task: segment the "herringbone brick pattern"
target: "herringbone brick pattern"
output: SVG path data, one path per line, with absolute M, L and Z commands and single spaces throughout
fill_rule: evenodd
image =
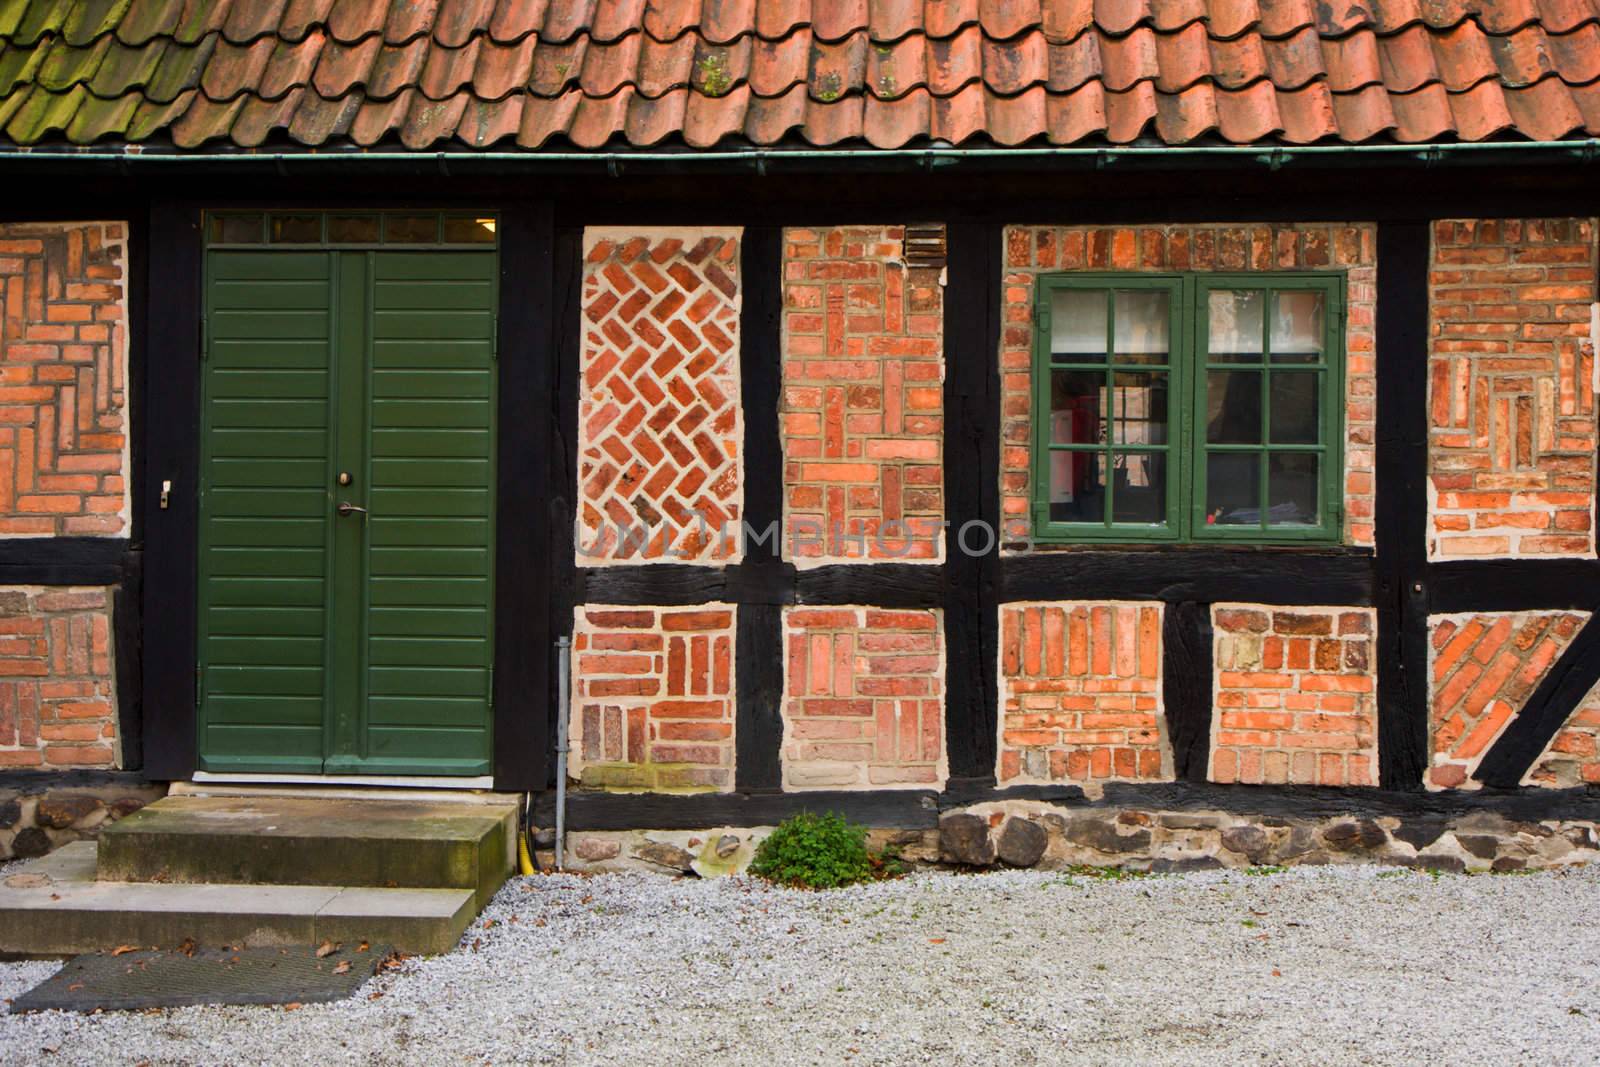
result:
M 905 265 L 903 226 L 784 230 L 783 425 L 786 552 L 802 564 L 861 559 L 937 560 L 943 557 L 942 433 L 943 295 L 940 269 Z
M 739 243 L 737 230 L 685 230 L 617 231 L 588 229 L 582 300 L 583 334 L 580 371 L 578 559 L 581 564 L 726 561 L 739 555 L 742 494 L 739 374 Z
M 1585 342 L 1596 282 L 1595 219 L 1444 220 L 1434 224 L 1431 281 L 1430 401 L 1431 557 L 1593 555 L 1597 415 L 1592 380 L 1594 355 Z
M 999 355 L 1002 381 L 1001 537 L 1013 552 L 1029 543 L 1035 282 L 1039 274 L 1078 271 L 1200 272 L 1317 271 L 1343 270 L 1346 274 L 1344 463 L 1346 540 L 1357 545 L 1373 545 L 1375 408 L 1376 228 L 1370 224 L 1288 224 L 1137 227 L 1010 226 L 1005 230 L 1004 322 Z
M 0 768 L 112 767 L 116 759 L 116 714 L 110 616 L 111 591 L 95 587 L 56 587 L 0 590 Z
M 1241 604 L 1219 604 L 1213 606 L 1215 693 L 1209 780 L 1225 783 L 1371 786 L 1377 783 L 1376 661 L 1375 656 L 1376 614 L 1372 609 L 1351 607 L 1275 607 Z
M 1524 778 L 1522 784 L 1558 788 L 1567 788 L 1588 785 L 1600 785 L 1600 684 L 1596 684 L 1551 741 Z
M 1431 788 L 1476 788 L 1478 784 L 1469 777 L 1588 617 L 1586 612 L 1527 612 L 1435 616 L 1431 620 L 1431 756 L 1427 784 Z
M 573 691 L 570 726 L 570 771 L 585 787 L 682 791 L 725 791 L 733 788 L 735 707 L 734 652 L 734 607 L 721 602 L 682 608 L 585 606 L 577 609 L 573 639 Z
M 1017 781 L 1090 781 L 1116 779 L 1171 779 L 1172 770 L 1161 701 L 1161 643 L 1162 607 L 1157 604 L 1067 602 L 1005 605 L 1001 610 L 1001 718 L 998 773 L 1001 784 Z
M 126 458 L 126 241 L 124 224 L 116 222 L 0 224 L 0 536 L 115 535 L 126 530 L 128 513 Z
M 940 612 L 927 610 L 885 610 L 861 607 L 786 608 L 783 617 L 786 663 L 783 718 L 782 776 L 785 789 L 830 788 L 937 788 L 948 777 L 943 725 L 944 664 Z

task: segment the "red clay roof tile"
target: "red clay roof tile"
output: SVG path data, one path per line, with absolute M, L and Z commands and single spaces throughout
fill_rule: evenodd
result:
M 0 137 L 22 144 L 170 138 L 179 148 L 272 143 L 487 147 L 512 140 L 530 150 L 559 141 L 585 148 L 619 144 L 708 146 L 730 140 L 769 146 L 793 138 L 820 145 L 993 141 L 998 144 L 1209 140 L 1238 143 L 1600 136 L 1600 0 L 876 0 L 17 0 L 0 11 Z

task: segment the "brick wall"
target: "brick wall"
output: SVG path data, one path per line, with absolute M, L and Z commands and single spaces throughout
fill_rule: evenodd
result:
M 786 663 L 783 714 L 782 778 L 785 789 L 828 788 L 941 788 L 947 776 L 943 716 L 944 668 L 940 612 L 924 610 L 885 610 L 866 607 L 785 608 L 783 618 Z
M 785 552 L 804 566 L 855 558 L 932 561 L 943 557 L 942 429 L 943 290 L 940 269 L 905 265 L 903 226 L 784 230 L 784 266 L 782 441 L 784 450 Z
M 577 608 L 573 639 L 573 670 L 569 769 L 587 787 L 662 790 L 732 790 L 735 752 L 734 606 L 715 603 L 682 608 L 587 606 Z
M 1375 611 L 1351 607 L 1270 607 L 1258 605 L 1220 604 L 1213 606 L 1215 691 L 1209 780 L 1217 782 L 1332 785 L 1377 785 Z
M 1370 224 L 1279 225 L 1174 227 L 1007 227 L 1005 234 L 1004 326 L 1001 340 L 1002 418 L 1001 509 L 1006 542 L 1025 542 L 1029 534 L 1031 375 L 1035 278 L 1040 274 L 1078 270 L 1177 271 L 1346 271 L 1348 280 L 1345 350 L 1345 516 L 1347 541 L 1359 545 L 1373 545 L 1375 374 L 1376 229 Z
M 1172 756 L 1166 738 L 1161 696 L 1162 606 L 1158 604 L 1061 602 L 1005 604 L 1001 607 L 1000 722 L 998 777 L 1001 785 L 1023 781 L 1159 780 L 1172 778 Z
M 742 497 L 739 356 L 739 231 L 682 229 L 622 230 L 586 229 L 580 362 L 578 560 L 582 564 L 725 561 L 738 556 Z
M 1432 788 L 1477 788 L 1469 777 L 1587 618 L 1587 612 L 1513 612 L 1431 617 L 1431 666 L 1430 765 L 1426 784 Z
M 112 658 L 111 590 L 93 587 L 27 587 L 0 590 L 0 769 L 29 768 L 61 769 L 114 766 L 117 759 L 115 687 Z
M 1521 784 L 1557 788 L 1600 785 L 1600 683 L 1588 693 L 1547 746 L 1525 776 Z
M 117 222 L 0 224 L 0 536 L 113 535 L 125 533 L 128 520 L 126 394 L 125 224 Z
M 1596 433 L 1591 353 L 1585 350 L 1590 304 L 1596 297 L 1596 228 L 1594 219 L 1443 220 L 1434 225 L 1430 297 L 1430 557 L 1436 559 L 1493 556 L 1593 555 Z

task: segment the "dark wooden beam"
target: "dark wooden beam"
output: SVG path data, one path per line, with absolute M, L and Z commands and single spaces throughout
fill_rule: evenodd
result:
M 1483 758 L 1473 777 L 1489 786 L 1511 789 L 1516 788 L 1552 739 L 1600 679 L 1600 623 L 1591 618 L 1544 675 L 1534 691 Z
M 1375 532 L 1378 550 L 1376 573 L 1379 783 L 1390 790 L 1421 790 L 1428 750 L 1428 574 L 1426 558 L 1427 493 L 1427 397 L 1430 227 L 1424 220 L 1388 224 L 1379 228 L 1376 345 L 1377 438 L 1375 444 Z
M 153 779 L 185 779 L 196 769 L 197 747 L 195 698 L 200 378 L 199 371 L 202 286 L 201 219 L 196 206 L 177 200 L 161 200 L 150 211 L 148 264 L 145 276 L 130 280 L 149 294 L 148 331 L 144 371 L 147 381 L 160 385 L 145 392 L 143 485 L 134 485 L 134 506 L 139 508 L 143 549 L 143 728 L 144 772 Z M 162 482 L 173 487 L 163 508 Z
M 113 590 L 112 626 L 120 765 L 123 770 L 138 771 L 144 766 L 144 738 L 142 676 L 143 621 L 142 552 L 130 551 L 125 554 L 120 585 Z
M 126 537 L 57 537 L 0 539 L 0 584 L 73 585 L 112 585 L 122 580 L 124 559 L 131 543 Z
M 999 574 L 1000 392 L 998 361 L 1003 300 L 1002 231 L 997 224 L 955 224 L 947 229 L 947 284 L 944 296 L 944 420 L 943 471 L 947 521 L 942 603 L 946 650 L 946 741 L 951 776 L 992 778 L 996 772 L 998 733 Z
M 1166 605 L 1163 615 L 1163 662 L 1162 693 L 1169 740 L 1173 753 L 1175 776 L 1182 781 L 1203 782 L 1207 779 L 1213 713 L 1213 631 L 1209 604 L 1185 601 Z
M 550 468 L 543 444 L 549 439 L 554 414 L 549 403 L 554 375 L 553 224 L 548 203 L 513 202 L 501 208 L 499 226 L 498 380 L 495 587 L 494 751 L 493 771 L 496 790 L 521 791 L 543 788 L 550 776 L 550 706 L 553 687 L 549 612 L 529 608 L 549 603 L 552 576 L 548 566 L 553 532 L 544 518 L 545 502 L 550 499 Z
M 572 635 L 574 606 L 581 600 L 575 560 L 575 530 L 578 396 L 581 328 L 582 230 L 565 224 L 555 231 L 552 277 L 554 302 L 549 322 L 550 371 L 553 379 L 548 398 L 552 411 L 547 437 L 548 499 L 544 508 L 550 533 L 549 574 L 549 640 Z M 547 731 L 555 729 L 558 716 L 568 715 L 553 678 L 548 693 Z M 556 764 L 553 759 L 547 782 L 553 784 Z M 546 654 L 555 657 L 558 651 L 552 647 Z
M 946 791 L 899 790 L 675 795 L 580 792 L 569 795 L 566 824 L 570 831 L 677 830 L 770 826 L 801 812 L 837 812 L 854 822 L 877 828 L 935 830 L 941 813 L 983 803 L 1023 799 L 1050 804 L 1066 817 L 1107 816 L 1124 809 L 1158 812 L 1214 811 L 1256 818 L 1349 819 L 1389 817 L 1443 819 L 1492 814 L 1519 821 L 1562 820 L 1600 821 L 1600 789 L 1541 789 L 1423 792 L 1339 787 L 1216 785 L 1205 783 L 1107 783 L 1100 797 L 1091 799 L 1075 786 L 1028 786 L 999 789 L 988 779 L 952 779 Z M 554 798 L 548 791 L 537 798 L 533 819 L 542 828 L 554 824 Z
M 1086 599 L 1160 600 L 1168 603 L 1233 601 L 1279 605 L 1367 605 L 1373 602 L 1373 554 L 1363 550 L 1264 550 L 1252 548 L 1169 547 L 1125 551 L 1103 550 L 1042 551 L 1002 558 L 1001 600 L 1008 601 L 1047 599 Z
M 1558 610 L 1576 609 L 1594 611 L 1600 607 L 1600 561 L 1585 559 L 1494 559 L 1435 563 L 1428 567 L 1427 582 L 1431 610 L 1438 614 L 1477 611 Z
M 743 560 L 724 575 L 733 584 L 712 598 L 738 602 L 735 647 L 735 780 L 739 789 L 756 794 L 781 790 L 781 704 L 784 685 L 784 656 L 780 605 L 793 601 L 794 568 L 781 560 L 781 531 L 759 544 L 745 540 Z M 758 535 L 779 530 L 783 513 L 783 462 L 779 415 L 781 394 L 782 230 L 776 225 L 747 227 L 741 241 L 740 384 L 744 431 L 744 524 Z

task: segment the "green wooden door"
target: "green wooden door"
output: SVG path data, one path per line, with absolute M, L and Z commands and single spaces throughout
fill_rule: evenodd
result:
M 198 680 L 201 767 L 207 771 L 416 775 L 482 775 L 489 771 L 491 731 L 495 256 L 493 251 L 213 251 L 207 258 L 207 338 L 203 382 Z

